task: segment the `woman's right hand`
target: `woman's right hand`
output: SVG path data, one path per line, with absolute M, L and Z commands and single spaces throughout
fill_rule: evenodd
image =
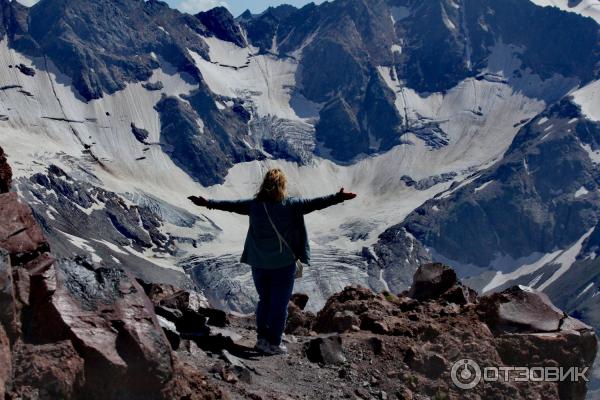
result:
M 205 198 L 201 196 L 189 196 L 188 199 L 198 206 L 205 207 L 208 205 L 208 200 Z
M 357 194 L 350 192 L 345 192 L 344 188 L 342 187 L 338 193 L 339 197 L 340 195 L 343 200 L 349 200 L 353 199 L 357 197 Z

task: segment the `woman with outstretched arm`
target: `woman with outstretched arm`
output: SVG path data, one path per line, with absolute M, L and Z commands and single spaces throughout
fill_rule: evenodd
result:
M 240 262 L 249 264 L 252 268 L 253 279 L 259 298 L 256 312 L 257 338 L 256 349 L 267 354 L 284 354 L 288 351 L 282 341 L 287 315 L 287 306 L 293 292 L 294 281 L 298 268 L 310 261 L 310 251 L 307 232 L 304 221 L 304 215 L 355 198 L 357 194 L 345 192 L 343 188 L 337 193 L 322 197 L 311 199 L 288 197 L 286 193 L 287 180 L 281 169 L 271 169 L 266 174 L 258 192 L 254 198 L 234 201 L 225 201 L 209 200 L 199 196 L 190 196 L 189 199 L 196 205 L 240 214 L 249 216 L 249 228 Z

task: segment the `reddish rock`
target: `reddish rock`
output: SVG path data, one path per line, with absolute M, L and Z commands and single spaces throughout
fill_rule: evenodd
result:
M 315 315 L 312 313 L 303 311 L 297 304 L 292 301 L 290 301 L 288 305 L 288 315 L 285 330 L 285 334 L 300 335 L 307 335 L 312 329 L 315 319 Z
M 56 399 L 71 399 L 76 397 L 84 385 L 84 362 L 74 349 L 70 341 L 63 341 L 39 345 L 25 344 L 19 341 L 14 350 L 14 393 L 25 398 Z
M 517 285 L 502 292 L 482 297 L 478 306 L 478 311 L 482 318 L 496 335 L 495 341 L 497 349 L 504 363 L 508 365 L 533 367 L 554 366 L 576 367 L 581 369 L 592 366 L 598 347 L 597 338 L 592 328 L 577 320 L 567 316 L 551 302 L 546 294 L 530 288 Z M 575 382 L 566 380 L 558 383 L 559 399 L 584 399 L 586 394 L 586 383 L 582 380 Z
M 48 270 L 55 260 L 54 256 L 47 252 L 45 252 L 36 258 L 30 261 L 23 266 L 28 272 L 30 276 L 37 276 L 43 274 L 47 270 Z
M 439 265 L 425 268 L 417 276 L 418 280 L 410 294 L 420 299 L 412 299 L 405 296 L 377 295 L 364 288 L 348 287 L 332 296 L 318 315 L 315 327 L 316 332 L 330 332 L 340 328 L 333 321 L 340 322 L 342 316 L 354 314 L 360 319 L 361 332 L 344 334 L 346 353 L 353 351 L 355 346 L 361 346 L 359 339 L 353 339 L 355 335 L 362 337 L 369 331 L 377 334 L 375 342 L 371 335 L 361 341 L 368 346 L 366 350 L 377 354 L 377 360 L 389 360 L 400 368 L 406 368 L 409 373 L 400 379 L 410 384 L 411 391 L 435 397 L 439 391 L 452 399 L 460 399 L 464 393 L 451 384 L 450 371 L 454 362 L 463 358 L 469 358 L 484 366 L 538 366 L 542 365 L 586 368 L 591 366 L 596 353 L 596 337 L 591 329 L 579 321 L 565 316 L 548 301 L 547 297 L 517 288 L 504 293 L 478 299 L 475 292 L 455 281 L 447 267 Z M 528 382 L 498 382 L 481 384 L 472 391 L 473 398 L 513 399 L 518 398 L 539 398 L 539 393 L 544 393 L 544 399 L 582 399 L 585 392 L 585 382 L 576 383 Z M 367 366 L 362 372 L 369 374 L 372 369 Z M 365 352 L 357 350 L 359 360 Z M 427 284 L 425 277 L 433 280 Z
M 439 263 L 432 263 L 420 266 L 415 273 L 413 279 L 413 283 L 408 293 L 409 297 L 422 301 L 437 298 L 457 284 L 457 280 L 456 273 L 451 268 Z
M 25 268 L 21 267 L 17 267 L 16 272 L 12 275 L 16 278 L 14 282 L 16 299 L 17 298 L 20 304 L 24 306 L 29 306 L 30 286 L 30 276 L 28 272 Z
M 229 398 L 222 392 L 222 390 L 209 382 L 207 377 L 198 371 L 198 368 L 194 367 L 175 358 L 174 367 L 173 379 L 169 381 L 162 391 L 162 398 L 172 400 L 210 400 L 225 399 Z
M 369 339 L 369 344 L 370 344 L 374 354 L 379 355 L 383 354 L 386 350 L 387 350 L 384 341 L 379 337 L 375 336 L 370 338 Z M 388 372 L 388 377 L 392 377 L 393 374 L 389 373 Z
M 305 294 L 301 293 L 294 293 L 291 298 L 290 302 L 296 305 L 300 310 L 304 310 L 308 302 L 309 298 L 309 296 Z
M 372 291 L 366 288 L 358 286 L 348 286 L 341 292 L 337 293 L 329 298 L 321 311 L 317 315 L 314 328 L 317 332 L 337 332 L 338 327 L 334 322 L 336 313 L 341 312 L 350 311 L 360 318 L 361 315 L 368 311 L 384 310 L 387 306 L 389 308 L 391 304 L 381 297 L 376 296 Z
M 225 327 L 230 323 L 227 314 L 221 310 L 211 308 L 206 298 L 201 294 L 192 290 L 175 290 L 171 285 L 153 284 L 149 284 L 141 283 L 155 306 L 155 311 L 160 315 L 176 324 L 179 331 L 189 333 L 201 330 L 206 324 L 218 327 Z
M 380 312 L 374 311 L 370 311 L 365 313 L 360 316 L 360 329 L 370 331 L 374 333 L 381 334 L 390 334 L 390 329 L 388 324 L 386 321 L 386 316 Z
M 15 291 L 12 270 L 8 253 L 0 248 L 0 323 L 4 328 L 6 333 L 13 343 L 14 342 L 19 333 L 20 327 L 17 311 L 17 305 L 15 299 Z
M 339 333 L 355 331 L 360 329 L 361 321 L 354 312 L 347 310 L 336 312 L 333 316 L 332 322 L 332 326 L 335 331 Z
M 174 309 L 196 311 L 203 308 L 207 309 L 211 307 L 205 297 L 195 291 L 185 290 L 179 290 L 171 294 L 162 297 L 156 304 Z
M 518 332 L 553 332 L 559 329 L 562 321 L 566 316 L 561 310 L 554 306 L 546 294 L 524 286 L 514 286 L 502 292 L 482 297 L 478 309 L 488 325 L 495 333 Z
M 3 149 L 0 146 L 0 193 L 6 193 L 10 191 L 12 183 L 12 171 L 10 166 L 7 161 L 7 159 Z
M 46 308 L 37 313 L 40 320 L 36 332 L 51 332 L 60 337 L 61 333 L 72 340 L 78 352 L 85 359 L 86 371 L 86 393 L 92 393 L 98 397 L 114 398 L 119 392 L 122 397 L 138 397 L 146 393 L 152 398 L 172 376 L 172 363 L 170 346 L 159 324 L 150 301 L 136 281 L 120 270 L 101 268 L 96 269 L 83 258 L 59 261 L 45 273 L 45 286 L 51 296 Z
M 0 248 L 7 250 L 11 257 L 11 261 L 13 265 L 18 265 L 29 262 L 45 252 L 49 251 L 49 246 L 40 228 L 37 224 L 29 207 L 18 201 L 17 193 L 0 194 Z
M 470 288 L 459 283 L 457 283 L 440 296 L 440 299 L 447 301 L 448 303 L 452 303 L 460 305 L 463 305 L 471 303 L 475 303 L 477 300 L 477 292 Z
M 587 376 L 591 375 L 591 369 L 597 350 L 597 338 L 592 329 L 577 331 L 562 331 L 550 333 L 508 334 L 500 335 L 495 339 L 498 352 L 506 365 L 535 367 L 562 366 L 566 369 L 573 367 L 577 367 L 581 370 L 589 368 Z M 582 378 L 573 383 L 568 379 L 558 383 L 558 392 L 561 400 L 585 400 L 587 390 L 586 383 Z
M 158 305 L 163 299 L 175 293 L 180 290 L 172 285 L 167 284 L 147 283 L 142 280 L 138 279 L 138 283 L 142 286 L 146 294 L 151 301 L 154 305 Z
M 7 335 L 2 325 L 0 323 L 0 399 L 5 399 L 5 394 L 10 391 L 12 382 L 11 383 L 12 369 L 12 359 L 10 343 Z

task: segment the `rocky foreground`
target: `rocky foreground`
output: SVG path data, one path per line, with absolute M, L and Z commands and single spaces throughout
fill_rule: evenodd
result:
M 234 316 L 212 308 L 200 293 L 171 286 L 140 281 L 128 272 L 96 265 L 84 257 L 55 260 L 30 208 L 18 200 L 16 193 L 10 193 L 10 171 L 0 152 L 0 368 L 0 399 L 215 399 L 228 398 L 277 399 L 303 398 L 312 399 L 344 398 L 379 399 L 584 399 L 586 391 L 585 382 L 482 382 L 471 390 L 460 389 L 452 383 L 451 370 L 455 361 L 468 358 L 483 366 L 538 366 L 591 367 L 598 346 L 594 330 L 553 306 L 544 294 L 525 287 L 514 287 L 500 293 L 482 297 L 458 282 L 453 270 L 438 263 L 419 267 L 410 290 L 400 294 L 376 294 L 362 287 L 349 287 L 330 298 L 317 316 L 303 310 L 308 298 L 297 293 L 290 304 L 286 340 L 290 349 L 289 356 L 264 357 L 253 350 L 255 332 L 252 317 Z

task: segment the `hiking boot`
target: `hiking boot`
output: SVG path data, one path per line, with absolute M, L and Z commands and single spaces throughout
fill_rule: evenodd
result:
M 266 339 L 262 338 L 258 338 L 257 342 L 254 347 L 257 351 L 264 353 L 268 353 L 270 350 L 271 346 L 269 342 Z
M 288 354 L 288 350 L 285 344 L 281 342 L 281 344 L 277 346 L 275 345 L 270 345 L 267 354 L 274 355 L 286 355 Z
M 283 334 L 282 337 L 282 342 L 285 343 L 297 343 L 298 341 L 298 339 L 293 335 L 289 335 Z

